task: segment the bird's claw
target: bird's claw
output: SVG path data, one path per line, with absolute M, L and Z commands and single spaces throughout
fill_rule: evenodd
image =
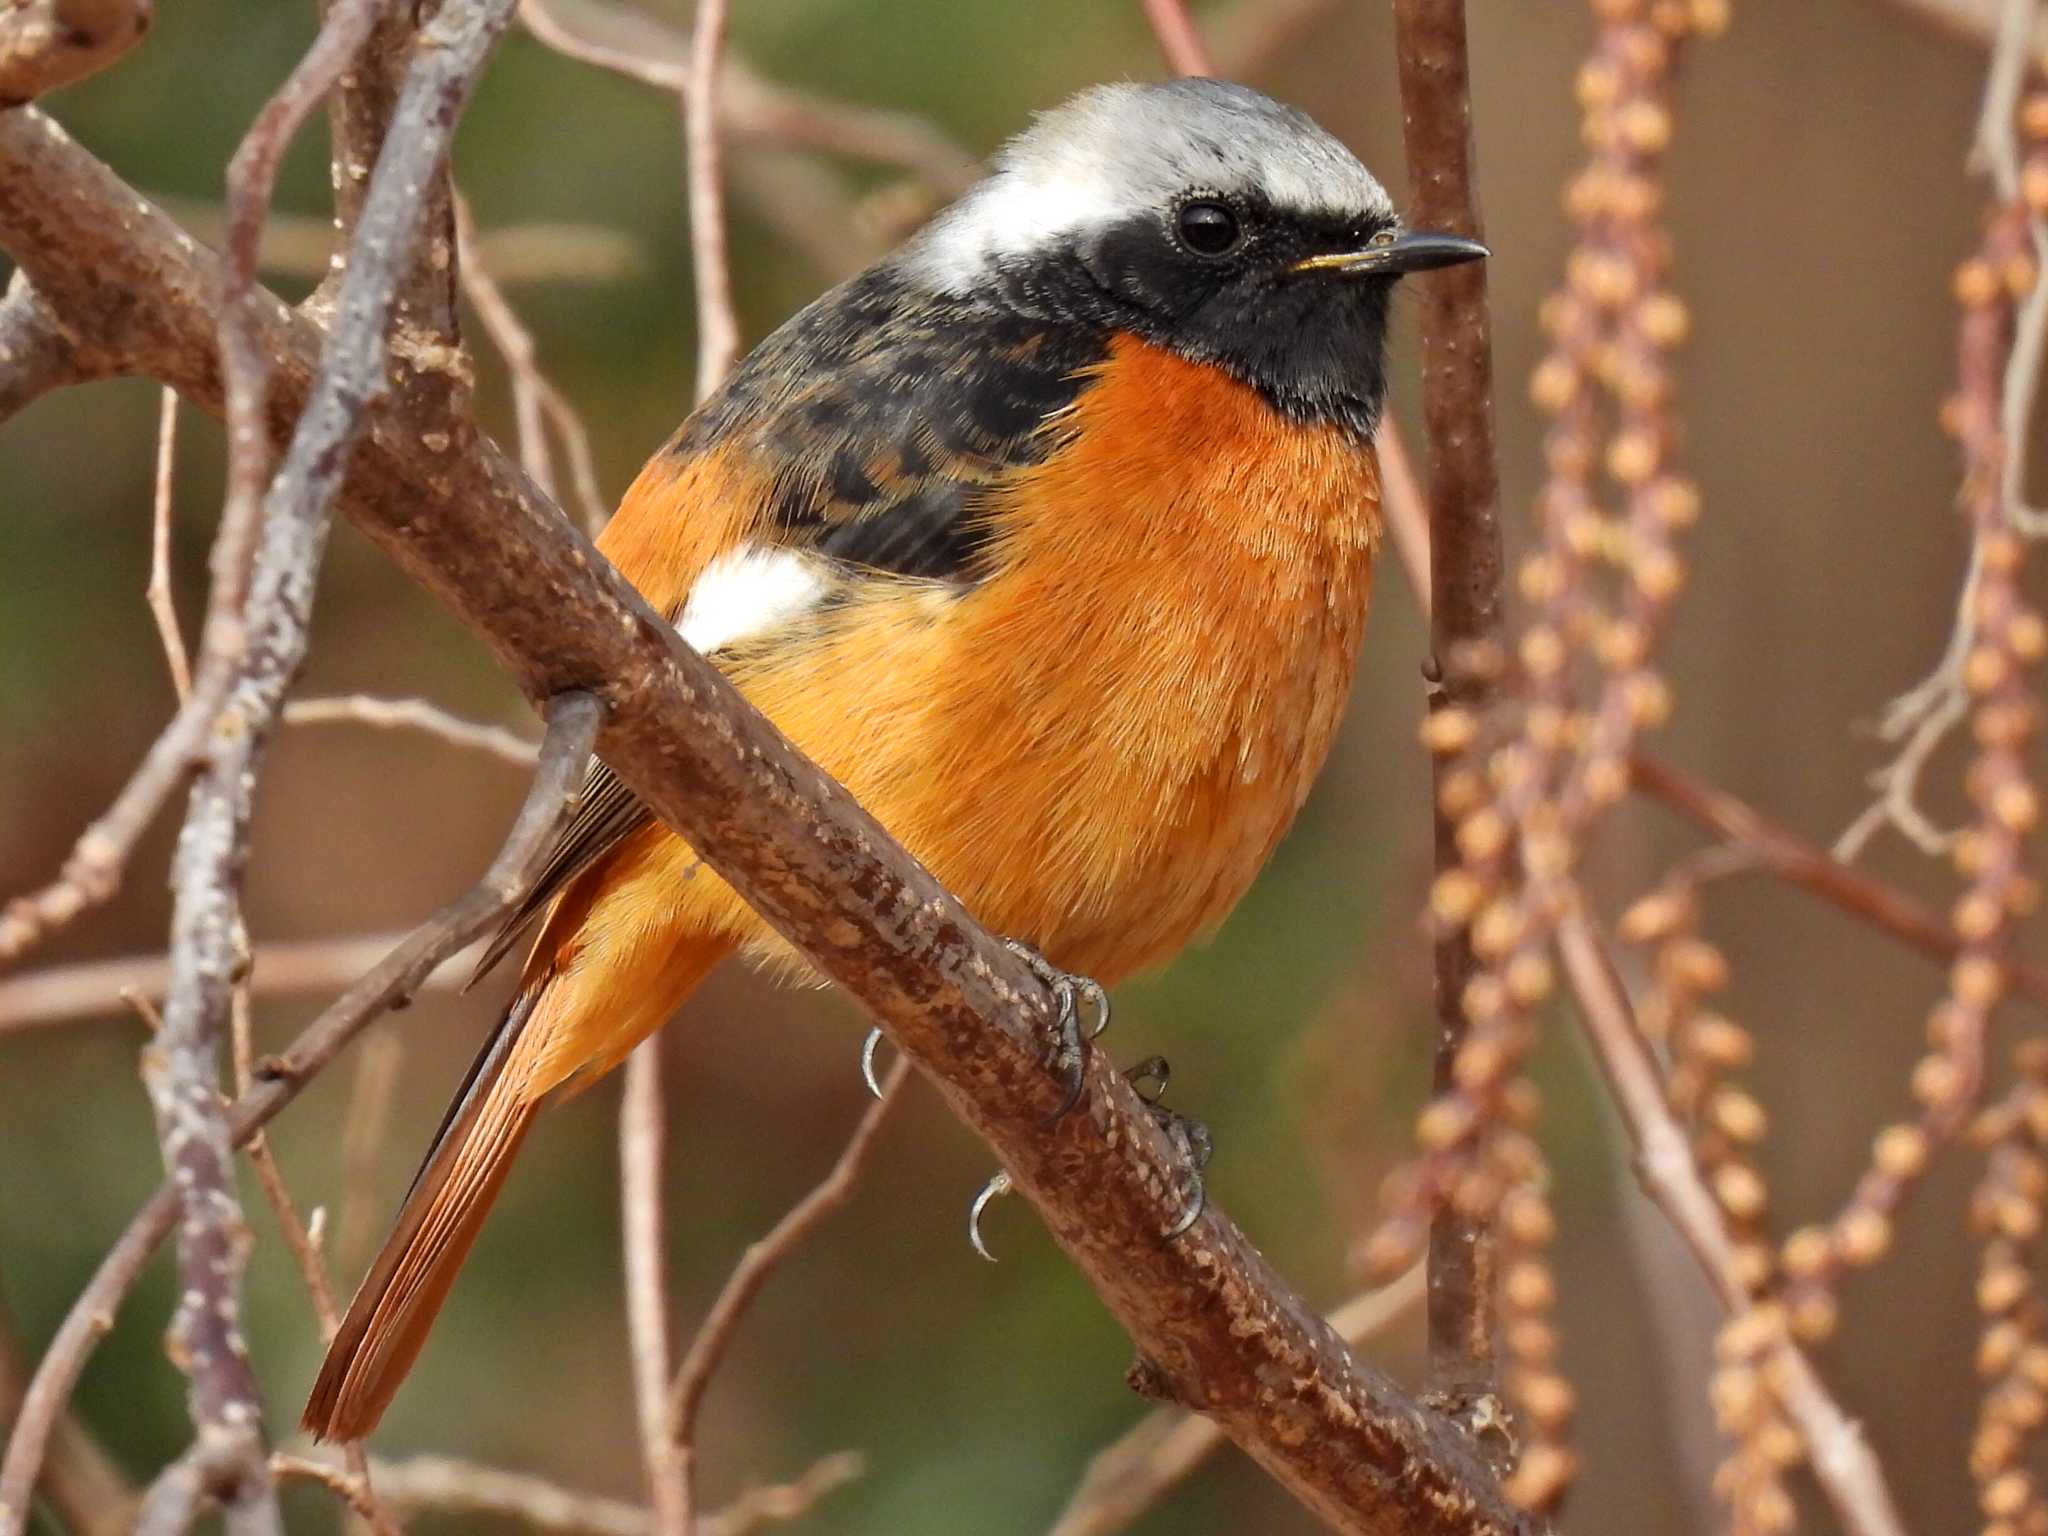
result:
M 1183 1164 L 1190 1188 L 1185 1209 L 1161 1239 L 1169 1242 L 1187 1233 L 1198 1221 L 1206 1205 L 1206 1191 L 1203 1173 L 1214 1152 L 1213 1137 L 1204 1123 L 1166 1108 L 1160 1102 L 1171 1079 L 1171 1068 L 1164 1057 L 1155 1055 L 1142 1060 L 1123 1074 L 1169 1140 Z
M 877 1050 L 884 1038 L 883 1031 L 878 1028 L 871 1028 L 864 1040 L 860 1056 L 860 1067 L 863 1081 L 873 1097 L 879 1100 L 882 1095 L 875 1064 Z
M 1110 1025 L 1111 1007 L 1106 990 L 1094 979 L 1060 970 L 1031 945 L 1015 939 L 1005 939 L 1005 948 L 1022 960 L 1051 993 L 1056 1007 L 1053 1027 L 1055 1042 L 1051 1068 L 1066 1085 L 1062 1102 L 1044 1123 L 1053 1125 L 1072 1111 L 1082 1097 L 1088 1043 L 1102 1034 Z M 1092 1024 L 1084 1033 L 1079 1013 L 1084 1002 L 1092 1017 Z
M 1214 1152 L 1213 1136 L 1203 1123 L 1159 1104 L 1171 1077 L 1170 1065 L 1163 1056 L 1149 1056 L 1123 1074 L 1174 1147 L 1183 1164 L 1191 1187 L 1185 1209 L 1161 1239 L 1170 1242 L 1193 1228 L 1207 1205 L 1203 1173 Z M 992 1263 L 997 1261 L 986 1245 L 981 1230 L 981 1219 L 993 1201 L 1013 1191 L 1013 1182 L 1007 1171 L 999 1171 L 982 1186 L 972 1202 L 968 1226 L 969 1243 L 980 1257 Z
M 1055 967 L 1036 949 L 1018 940 L 1004 940 L 1006 948 L 1023 960 L 1053 994 L 1056 1008 L 1054 1027 L 1057 1038 L 1052 1066 L 1067 1086 L 1066 1097 L 1047 1123 L 1055 1123 L 1074 1108 L 1082 1092 L 1087 1043 L 1100 1035 L 1110 1024 L 1111 1008 L 1106 990 L 1091 978 L 1068 973 Z M 875 1064 L 877 1051 L 884 1037 L 880 1028 L 871 1028 L 864 1040 L 860 1056 L 861 1078 L 873 1097 L 880 1098 L 881 1090 Z M 1085 1034 L 1081 1029 L 1079 1006 L 1084 1001 L 1093 1019 Z
M 998 1261 L 985 1244 L 980 1229 L 981 1218 L 987 1208 L 994 1200 L 1010 1193 L 1013 1187 L 1010 1175 L 1005 1171 L 998 1171 L 979 1190 L 971 1205 L 968 1227 L 969 1241 L 975 1252 L 986 1261 L 993 1263 Z

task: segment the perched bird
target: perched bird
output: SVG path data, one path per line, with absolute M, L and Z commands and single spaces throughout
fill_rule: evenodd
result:
M 621 571 L 810 756 L 835 776 L 987 925 L 1031 943 L 1056 968 L 1108 982 L 1168 957 L 1230 912 L 1286 830 L 1324 761 L 1353 676 L 1381 532 L 1372 434 L 1382 405 L 1389 296 L 1399 275 L 1485 255 L 1472 240 L 1404 230 L 1382 185 L 1308 116 L 1236 84 L 1194 79 L 1095 87 L 1044 115 L 1003 150 L 989 175 L 891 256 L 817 300 L 763 342 L 645 466 L 599 542 Z M 533 1119 L 546 1103 L 616 1067 L 729 954 L 800 972 L 796 955 L 599 761 L 537 889 L 487 957 L 494 961 L 538 924 L 517 993 L 450 1110 L 396 1222 L 328 1351 L 303 1418 L 317 1435 L 355 1439 L 374 1427 L 413 1362 Z

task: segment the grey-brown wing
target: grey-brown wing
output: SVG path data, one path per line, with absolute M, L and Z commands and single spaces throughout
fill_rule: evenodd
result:
M 564 828 L 534 884 L 490 942 L 465 986 L 472 986 L 501 961 L 518 943 L 549 905 L 574 878 L 654 818 L 652 813 L 600 758 L 591 757 L 578 807 Z
M 1087 385 L 1106 345 L 1096 328 L 1051 323 L 914 292 L 888 267 L 866 272 L 794 317 L 752 353 L 678 432 L 662 453 L 683 459 L 722 444 L 777 467 L 758 538 L 814 552 L 851 571 L 968 585 L 989 575 L 988 526 L 980 514 L 993 487 L 1052 453 L 1059 439 L 1047 430 Z M 486 950 L 471 983 L 503 958 L 567 884 L 651 820 L 653 814 L 600 762 L 593 759 L 582 802 L 532 890 Z

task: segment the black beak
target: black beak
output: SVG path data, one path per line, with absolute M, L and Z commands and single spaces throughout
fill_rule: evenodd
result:
M 1491 252 L 1479 242 L 1452 234 L 1419 231 L 1385 232 L 1362 250 L 1317 255 L 1298 262 L 1291 270 L 1298 273 L 1323 271 L 1346 275 L 1399 275 L 1447 267 L 1487 257 Z

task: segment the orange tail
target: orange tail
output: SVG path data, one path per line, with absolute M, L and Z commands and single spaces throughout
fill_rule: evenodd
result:
M 561 971 L 549 971 L 520 994 L 472 1067 L 407 1195 L 391 1234 L 361 1284 L 324 1359 L 302 1416 L 302 1427 L 325 1440 L 359 1440 L 374 1428 L 410 1370 L 510 1170 L 513 1158 L 550 1091 L 566 1083 L 580 1087 L 613 1067 L 668 1016 L 728 951 L 729 943 L 718 941 L 685 946 L 650 965 L 585 964 L 619 957 L 586 951 Z

